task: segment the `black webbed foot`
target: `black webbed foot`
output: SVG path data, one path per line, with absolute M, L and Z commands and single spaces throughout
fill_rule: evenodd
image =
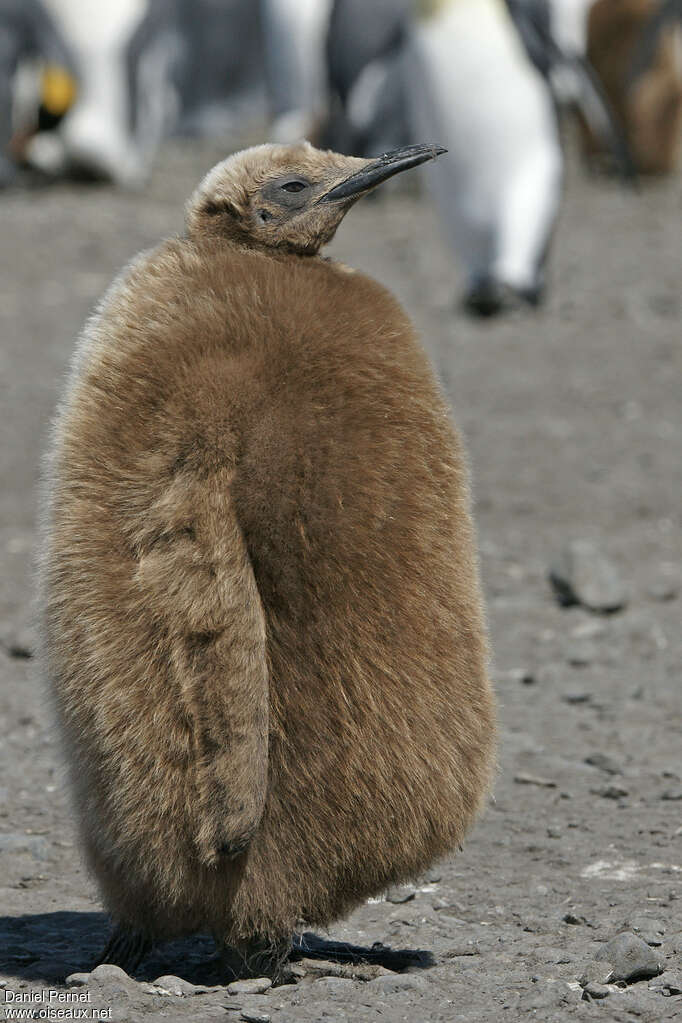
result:
M 120 967 L 128 974 L 133 974 L 152 947 L 151 940 L 139 932 L 132 931 L 119 925 L 115 927 L 107 945 L 93 967 L 104 964 L 112 964 Z

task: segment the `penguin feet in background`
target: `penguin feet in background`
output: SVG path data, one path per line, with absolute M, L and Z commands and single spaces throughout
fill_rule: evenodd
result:
M 145 936 L 139 932 L 133 931 L 118 924 L 114 929 L 109 941 L 102 954 L 93 965 L 93 969 L 102 964 L 110 964 L 118 966 L 129 974 L 133 974 L 142 961 L 151 950 L 152 942 Z
M 536 308 L 544 301 L 544 289 L 541 284 L 528 288 L 515 288 L 492 277 L 487 276 L 480 278 L 473 282 L 470 288 L 463 297 L 462 304 L 464 310 L 472 316 L 483 318 L 487 318 L 529 306 Z

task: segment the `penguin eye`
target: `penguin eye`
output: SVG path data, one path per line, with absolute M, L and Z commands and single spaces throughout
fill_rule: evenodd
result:
M 287 182 L 281 185 L 281 188 L 286 191 L 292 193 L 296 193 L 301 191 L 307 187 L 307 184 L 299 180 L 292 180 L 294 181 Z

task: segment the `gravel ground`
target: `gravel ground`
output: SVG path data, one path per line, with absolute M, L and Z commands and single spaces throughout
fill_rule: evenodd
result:
M 334 926 L 328 938 L 420 951 L 406 971 L 359 980 L 340 966 L 308 970 L 300 982 L 260 994 L 233 993 L 220 986 L 211 941 L 202 937 L 158 949 L 133 980 L 106 968 L 80 986 L 63 987 L 64 976 L 86 969 L 107 938 L 107 925 L 93 885 L 80 864 L 50 709 L 31 658 L 31 568 L 39 455 L 75 335 L 111 276 L 139 249 L 180 228 L 183 202 L 203 171 L 220 155 L 213 147 L 167 147 L 150 186 L 140 196 L 66 185 L 0 195 L 0 397 L 2 405 L 0 520 L 0 961 L 0 1017 L 30 991 L 81 994 L 80 1011 L 103 1007 L 114 1021 L 267 1018 L 277 1023 L 331 1020 L 452 1021 L 605 1019 L 659 1022 L 682 1016 L 680 672 L 681 315 L 680 179 L 648 186 L 638 195 L 587 177 L 573 164 L 551 262 L 551 293 L 546 309 L 491 324 L 470 323 L 452 309 L 459 285 L 432 211 L 416 194 L 393 191 L 352 211 L 330 251 L 388 284 L 406 304 L 431 352 L 469 446 L 501 719 L 500 769 L 494 797 L 463 852 L 409 888 L 368 904 Z M 628 596 L 625 608 L 608 616 L 559 605 L 548 582 L 548 568 L 568 542 L 589 539 L 611 560 Z M 604 944 L 624 930 L 641 936 L 658 977 L 617 984 L 595 955 L 619 956 Z M 52 1009 L 75 1007 L 53 999 Z

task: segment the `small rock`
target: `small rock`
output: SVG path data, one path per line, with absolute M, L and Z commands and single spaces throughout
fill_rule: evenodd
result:
M 659 622 L 642 613 L 633 613 L 623 620 L 619 631 L 624 639 L 632 648 L 637 655 L 645 660 L 649 660 L 655 657 L 668 647 L 668 639 Z
M 577 623 L 570 631 L 570 635 L 577 639 L 588 639 L 593 640 L 601 638 L 606 635 L 608 630 L 603 620 L 586 617 Z
M 67 976 L 65 982 L 67 986 L 84 986 L 90 981 L 90 973 L 82 972 L 77 972 Z
M 604 787 L 589 789 L 592 794 L 603 798 L 618 799 L 628 796 L 629 792 L 625 789 L 616 785 L 609 785 Z
M 18 659 L 27 659 L 32 657 L 35 644 L 35 637 L 30 629 L 22 627 L 15 628 L 6 626 L 0 630 L 0 645 L 5 651 L 8 656 Z
M 406 886 L 399 886 L 394 888 L 389 889 L 386 894 L 386 901 L 393 904 L 402 904 L 415 899 L 416 891 L 414 888 Z
M 611 988 L 607 985 L 594 982 L 590 982 L 583 988 L 583 996 L 586 1000 L 593 999 L 602 999 L 608 997 L 611 992 Z
M 261 978 L 247 979 L 235 981 L 228 985 L 227 992 L 230 996 L 255 995 L 263 994 L 271 988 L 272 982 L 269 978 L 263 977 Z
M 89 979 L 97 982 L 101 984 L 106 984 L 112 981 L 121 982 L 134 982 L 124 970 L 115 964 L 104 963 L 97 966 L 89 975 Z
M 657 954 L 640 938 L 631 932 L 623 932 L 610 940 L 596 953 L 596 961 L 606 961 L 612 965 L 612 971 L 609 981 L 619 981 L 632 982 L 653 977 L 662 972 L 662 967 Z
M 316 992 L 326 992 L 331 995 L 338 994 L 346 996 L 353 990 L 354 985 L 352 980 L 340 977 L 330 976 L 328 977 L 321 977 L 315 980 L 313 990 Z
M 650 990 L 653 990 L 670 995 L 677 995 L 682 994 L 682 971 L 672 970 L 666 970 L 657 977 L 651 980 L 648 986 Z
M 541 787 L 552 788 L 556 788 L 556 782 L 552 780 L 524 773 L 519 773 L 514 776 L 514 781 L 519 784 L 533 785 Z
M 665 932 L 665 927 L 661 921 L 644 917 L 639 917 L 631 920 L 629 925 L 632 930 L 637 934 L 649 945 L 653 947 L 660 947 L 663 942 L 663 936 Z
M 417 991 L 422 991 L 426 990 L 426 983 L 422 977 L 414 974 L 396 974 L 392 973 L 367 982 L 367 987 L 386 995 L 412 990 Z
M 660 579 L 652 582 L 647 588 L 647 594 L 653 600 L 659 602 L 668 602 L 676 599 L 679 594 L 680 589 L 679 585 L 676 581 L 665 579 Z
M 599 613 L 611 613 L 623 608 L 627 602 L 627 593 L 615 567 L 590 540 L 575 540 L 568 544 L 552 563 L 549 572 L 549 578 L 560 604 L 565 607 L 580 605 L 591 611 Z
M 593 695 L 587 691 L 569 691 L 562 694 L 561 699 L 565 702 L 573 705 L 590 703 Z
M 601 985 L 605 984 L 611 980 L 613 967 L 611 963 L 606 961 L 593 960 L 586 967 L 580 979 L 580 984 L 583 989 L 589 984 L 593 983 Z
M 572 642 L 567 646 L 565 654 L 567 663 L 573 667 L 587 667 L 597 659 L 598 651 L 595 645 L 588 640 L 577 640 Z
M 579 916 L 573 913 L 569 912 L 562 917 L 562 921 L 570 925 L 585 925 L 589 926 L 587 919 L 583 916 Z
M 270 1023 L 271 1018 L 269 1014 L 249 1009 L 243 1009 L 239 1018 L 247 1023 Z
M 531 685 L 535 683 L 536 679 L 534 674 L 529 670 L 522 668 L 514 668 L 504 671 L 496 672 L 496 678 L 499 683 L 507 682 L 525 685 Z
M 48 843 L 44 837 L 36 835 L 29 835 L 18 833 L 6 833 L 0 835 L 0 853 L 6 853 L 27 852 L 37 859 L 44 860 L 48 858 L 49 848 Z
M 682 800 L 682 788 L 677 789 L 672 789 L 666 790 L 662 793 L 660 797 L 662 800 L 673 801 L 677 801 Z
M 614 759 L 603 753 L 594 753 L 585 758 L 585 763 L 598 769 L 610 774 L 622 774 L 622 770 L 620 766 Z
M 153 981 L 153 986 L 161 989 L 173 995 L 181 997 L 194 995 L 204 993 L 210 989 L 195 985 L 182 978 L 172 975 L 164 975 Z

